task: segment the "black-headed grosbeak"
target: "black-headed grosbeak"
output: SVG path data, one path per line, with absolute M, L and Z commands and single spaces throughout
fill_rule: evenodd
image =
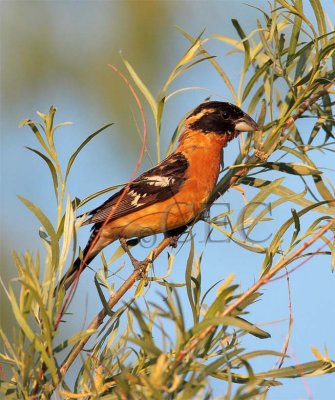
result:
M 186 118 L 184 130 L 179 139 L 178 145 L 174 152 L 166 158 L 159 164 L 141 175 L 130 184 L 125 194 L 123 189 L 112 196 L 100 206 L 89 213 L 89 219 L 82 225 L 93 224 L 91 236 L 83 252 L 83 259 L 87 262 L 82 267 L 82 260 L 78 258 L 59 283 L 67 289 L 79 274 L 93 259 L 100 252 L 108 245 L 118 239 L 139 238 L 159 233 L 172 234 L 193 222 L 204 210 L 218 179 L 222 150 L 228 142 L 237 136 L 240 132 L 258 130 L 256 122 L 249 116 L 236 106 L 226 102 L 210 101 L 201 104 Z M 119 198 L 123 194 L 122 200 L 117 204 Z M 103 224 L 109 218 L 108 223 Z

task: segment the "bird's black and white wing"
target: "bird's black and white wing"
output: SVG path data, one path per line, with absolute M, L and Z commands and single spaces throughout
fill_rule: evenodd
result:
M 106 219 L 110 217 L 109 221 L 112 221 L 123 216 L 149 206 L 155 203 L 166 200 L 178 192 L 180 188 L 183 184 L 186 178 L 186 173 L 188 166 L 188 162 L 185 156 L 180 152 L 171 155 L 164 160 L 158 165 L 142 174 L 130 184 L 128 191 L 123 196 L 117 207 L 115 207 L 119 200 L 125 189 L 123 189 L 112 196 L 100 206 L 89 213 L 90 218 L 82 225 L 91 224 L 96 224 L 103 223 Z

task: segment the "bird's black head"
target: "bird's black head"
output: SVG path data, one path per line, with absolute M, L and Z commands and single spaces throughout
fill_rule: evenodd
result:
M 228 102 L 211 101 L 200 104 L 189 116 L 186 121 L 190 129 L 200 130 L 205 133 L 227 134 L 234 136 L 239 132 L 258 130 L 259 129 L 255 121 L 238 107 Z

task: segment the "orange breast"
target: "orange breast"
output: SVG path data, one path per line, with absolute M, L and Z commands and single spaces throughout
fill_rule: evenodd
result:
M 222 148 L 225 143 L 222 138 L 212 134 L 193 133 L 191 138 L 186 137 L 175 151 L 181 151 L 187 158 L 189 162 L 189 166 L 186 173 L 186 179 L 180 190 L 177 194 L 170 198 L 129 214 L 113 221 L 105 227 L 102 236 L 109 241 L 114 240 L 120 237 L 128 238 L 133 237 L 142 237 L 172 230 L 187 224 L 193 220 L 198 214 L 204 210 L 208 199 L 213 190 L 218 178 Z

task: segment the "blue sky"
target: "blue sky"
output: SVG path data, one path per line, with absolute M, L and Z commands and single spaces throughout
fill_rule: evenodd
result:
M 16 276 L 10 261 L 10 252 L 14 248 L 21 252 L 41 248 L 38 237 L 39 224 L 17 199 L 15 195 L 20 194 L 37 203 L 48 215 L 55 216 L 54 206 L 49 174 L 34 155 L 26 150 L 23 146 L 37 146 L 29 129 L 18 129 L 18 123 L 26 117 L 36 119 L 35 111 L 47 112 L 50 105 L 58 106 L 57 122 L 71 121 L 75 124 L 59 131 L 57 143 L 63 162 L 87 135 L 108 122 L 116 122 L 114 126 L 94 140 L 86 149 L 74 167 L 69 183 L 69 194 L 82 198 L 100 189 L 125 181 L 130 177 L 136 161 L 140 145 L 131 114 L 134 107 L 125 87 L 106 65 L 110 63 L 122 66 L 119 51 L 130 61 L 152 92 L 156 94 L 170 70 L 189 45 L 175 27 L 179 26 L 195 36 L 205 28 L 205 34 L 235 35 L 230 20 L 236 17 L 247 31 L 255 26 L 255 20 L 261 15 L 241 1 L 197 1 L 165 2 L 158 6 L 146 1 L 134 12 L 132 2 L 81 2 L 80 7 L 77 2 L 3 2 L 1 7 L 1 202 L 3 271 L 5 276 Z M 334 276 L 330 271 L 330 262 L 325 258 L 316 258 L 290 276 L 294 323 L 288 354 L 294 357 L 287 364 L 312 360 L 311 345 L 322 350 L 327 343 L 331 356 L 335 354 L 333 335 L 335 300 L 333 294 Z M 258 278 L 261 256 L 248 252 L 230 242 L 209 244 L 206 248 L 202 271 L 204 291 L 214 283 L 233 272 L 244 290 Z M 266 286 L 261 300 L 250 308 L 251 322 L 263 323 L 272 336 L 263 346 L 280 351 L 288 329 L 288 298 L 286 281 L 282 280 Z M 332 376 L 287 381 L 284 388 L 273 388 L 268 395 L 268 399 L 329 399 L 329 393 L 335 392 L 335 383 Z M 164 116 L 162 134 L 162 150 L 168 144 L 170 136 L 181 117 L 208 96 L 207 92 L 198 91 L 177 96 L 168 105 Z M 176 83 L 176 87 L 195 86 L 207 87 L 214 98 L 232 101 L 222 81 L 208 65 L 201 65 Z M 82 278 L 78 290 L 84 295 L 72 306 L 79 325 L 90 320 L 101 304 L 94 288 L 92 272 L 87 271 Z M 209 45 L 209 49 L 216 54 L 236 86 L 240 68 L 225 54 L 230 48 L 217 42 Z M 263 237 L 273 234 L 283 220 L 283 213 L 289 215 L 290 206 L 274 211 L 272 223 L 255 233 Z M 238 214 L 243 208 L 243 197 L 236 191 L 231 189 L 224 198 Z M 206 225 L 200 222 L 195 229 L 198 253 L 202 251 Z M 234 160 L 239 147 L 237 141 L 225 153 L 225 164 L 229 166 Z M 332 158 L 320 154 L 315 160 L 317 164 L 329 168 L 335 167 Z M 171 280 L 178 283 L 184 279 L 184 270 L 176 263 Z M 155 264 L 155 272 L 159 275 L 164 273 L 166 266 L 166 255 Z M 328 11 L 330 20 L 334 20 L 333 1 L 322 1 Z M 79 237 L 80 244 L 84 245 L 89 233 L 89 228 L 82 228 Z M 260 347 L 258 339 L 251 337 L 245 340 L 250 349 Z M 186 244 L 176 256 L 181 263 L 188 251 Z M 273 365 L 273 359 L 266 365 L 257 365 L 255 369 L 270 369 Z M 153 149 L 154 134 L 149 130 L 149 149 Z M 150 299 L 157 289 L 153 284 L 146 297 Z M 267 9 L 267 2 L 258 1 L 252 4 Z M 249 200 L 257 193 L 254 189 L 247 189 Z M 288 186 L 297 184 L 290 176 L 285 182 Z M 222 387 L 216 383 L 214 392 L 220 396 Z M 137 256 L 146 255 L 142 249 L 134 249 Z M 145 170 L 151 164 L 147 159 L 140 169 Z M 138 44 L 136 32 L 140 30 L 142 42 Z M 81 312 L 84 298 L 86 303 L 85 312 Z M 92 203 L 92 208 L 101 202 L 97 200 Z M 309 14 L 309 5 L 303 2 Z M 303 186 L 293 188 L 298 192 Z

